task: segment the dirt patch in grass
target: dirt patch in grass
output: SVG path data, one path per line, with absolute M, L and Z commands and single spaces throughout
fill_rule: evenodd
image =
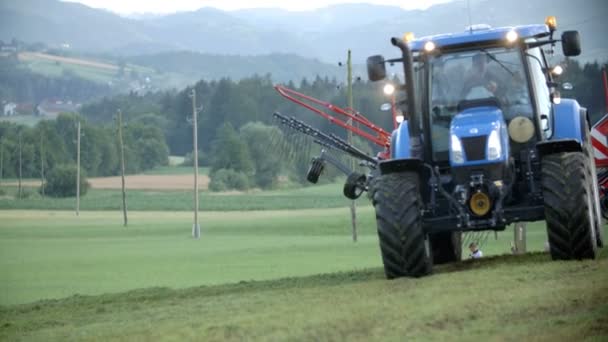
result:
M 126 188 L 134 190 L 188 190 L 193 189 L 193 175 L 129 175 L 125 177 Z M 105 177 L 87 178 L 93 189 L 121 189 L 121 176 L 114 176 L 112 177 Z M 205 175 L 199 175 L 199 190 L 207 190 L 209 183 L 209 177 Z M 21 182 L 23 187 L 40 187 L 41 183 L 39 180 L 26 180 Z M 18 182 L 11 181 L 2 184 L 9 186 L 18 186 Z
M 152 190 L 188 190 L 193 188 L 193 175 L 132 175 L 130 176 L 126 176 L 125 179 L 127 189 Z M 121 189 L 121 177 L 115 176 L 117 177 L 109 177 L 89 178 L 89 182 L 94 189 Z M 199 190 L 205 190 L 208 188 L 209 180 L 209 176 L 199 175 Z

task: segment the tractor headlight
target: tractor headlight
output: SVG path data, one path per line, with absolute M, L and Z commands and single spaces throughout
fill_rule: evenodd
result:
M 487 159 L 490 160 L 496 160 L 500 158 L 501 156 L 502 148 L 498 130 L 493 130 L 490 134 L 488 139 L 487 154 Z
M 452 158 L 452 162 L 456 164 L 460 164 L 464 163 L 464 157 L 462 144 L 460 140 L 456 135 L 452 134 L 451 137 L 451 146 Z

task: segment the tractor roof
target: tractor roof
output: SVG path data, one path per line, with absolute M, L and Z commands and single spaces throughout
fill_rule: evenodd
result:
M 509 27 L 492 28 L 487 25 L 475 25 L 462 32 L 455 33 L 441 34 L 423 37 L 409 41 L 409 47 L 414 51 L 421 51 L 427 42 L 432 41 L 437 48 L 454 47 L 464 47 L 468 45 L 474 46 L 475 45 L 500 41 L 506 39 L 506 34 L 510 31 L 515 31 L 520 39 L 537 38 L 549 35 L 550 31 L 547 25 L 542 24 L 540 25 L 529 25 Z

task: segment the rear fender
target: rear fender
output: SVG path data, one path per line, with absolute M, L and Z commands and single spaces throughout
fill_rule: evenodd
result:
M 566 152 L 582 152 L 583 150 L 580 141 L 573 139 L 562 139 L 558 140 L 553 140 L 545 141 L 537 143 L 536 147 L 538 151 L 541 158 L 546 155 L 557 153 Z
M 402 172 L 415 172 L 420 173 L 423 169 L 423 163 L 420 159 L 414 158 L 407 158 L 403 159 L 396 159 L 385 161 L 380 162 L 379 166 L 381 174 L 386 174 Z

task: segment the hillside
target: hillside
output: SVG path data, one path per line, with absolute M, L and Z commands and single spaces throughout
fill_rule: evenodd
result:
M 270 74 L 274 82 L 286 83 L 290 81 L 298 82 L 304 78 L 311 80 L 317 76 L 340 79 L 345 79 L 345 70 L 338 67 L 337 63 L 333 64 L 323 63 L 316 59 L 305 58 L 291 54 L 271 54 L 255 56 L 219 55 L 204 54 L 188 51 L 179 51 L 177 52 L 165 52 L 156 54 L 135 56 L 126 58 L 131 62 L 167 72 L 179 74 L 194 80 L 204 79 L 209 80 L 215 80 L 226 78 L 237 80 L 256 75 L 262 76 Z M 360 75 L 363 70 L 359 70 Z
M 121 17 L 108 12 L 89 8 L 79 4 L 59 2 L 55 0 L 24 0 L 17 2 L 1 2 L 0 7 L 0 40 L 17 39 L 54 45 L 69 43 L 72 49 L 126 55 L 138 55 L 180 50 L 188 50 L 211 54 L 254 55 L 275 53 L 300 55 L 304 57 L 315 58 L 332 64 L 343 58 L 347 48 L 354 49 L 355 62 L 362 63 L 366 56 L 377 53 L 392 54 L 396 53 L 388 44 L 390 36 L 400 36 L 407 31 L 414 31 L 418 36 L 462 30 L 469 24 L 465 1 L 455 1 L 433 6 L 426 10 L 407 11 L 396 7 L 365 5 L 339 5 L 306 12 L 291 12 L 274 9 L 262 9 L 227 12 L 209 8 L 159 17 L 148 17 L 137 20 Z M 486 23 L 496 26 L 535 23 L 542 23 L 546 15 L 556 15 L 560 29 L 579 29 L 583 38 L 583 61 L 608 57 L 608 43 L 601 33 L 608 32 L 608 22 L 602 20 L 608 16 L 608 4 L 603 0 L 587 0 L 582 4 L 568 0 L 542 0 L 538 1 L 518 0 L 507 2 L 496 0 L 473 0 L 471 14 L 473 23 Z

